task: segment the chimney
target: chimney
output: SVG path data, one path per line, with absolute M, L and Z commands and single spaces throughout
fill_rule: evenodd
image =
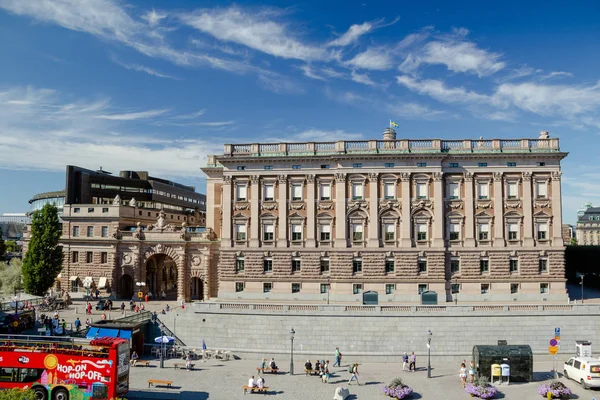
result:
M 396 139 L 396 133 L 394 129 L 390 127 L 389 127 L 385 129 L 383 133 L 383 140 L 386 141 L 395 141 Z

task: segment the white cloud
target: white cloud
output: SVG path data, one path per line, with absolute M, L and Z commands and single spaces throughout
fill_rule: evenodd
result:
M 158 109 L 156 110 L 150 110 L 146 111 L 129 113 L 113 114 L 107 114 L 95 116 L 95 118 L 110 120 L 123 121 L 127 121 L 153 118 L 161 115 L 167 113 L 170 109 Z
M 393 64 L 393 60 L 389 49 L 382 47 L 370 48 L 363 52 L 356 55 L 350 60 L 346 62 L 347 64 L 357 68 L 373 70 L 386 70 L 391 68 Z
M 309 78 L 317 80 L 326 80 L 325 78 L 317 74 L 317 73 L 310 65 L 306 64 L 299 67 L 298 67 L 303 73 L 303 75 Z
M 392 104 L 386 103 L 386 108 L 393 117 L 401 117 L 407 119 L 420 119 L 418 120 L 436 119 L 447 116 L 446 112 L 437 110 L 433 110 L 426 106 L 418 103 L 402 102 L 403 103 Z
M 352 71 L 351 75 L 351 79 L 355 82 L 371 86 L 376 86 L 377 84 L 373 81 L 370 78 L 367 74 L 361 74 L 354 71 Z
M 447 103 L 466 102 L 483 102 L 488 103 L 492 100 L 488 96 L 479 94 L 475 92 L 467 90 L 463 88 L 449 88 L 441 81 L 432 79 L 419 81 L 407 75 L 397 76 L 397 83 L 406 87 L 411 90 L 420 94 L 427 95 L 439 101 Z
M 166 78 L 175 80 L 179 80 L 178 78 L 165 74 L 159 72 L 151 68 L 142 65 L 136 64 L 128 64 L 123 62 L 119 60 L 115 57 L 112 57 L 111 60 L 118 65 L 126 69 L 140 72 L 144 72 L 150 75 L 155 76 L 161 78 Z
M 560 77 L 571 77 L 575 76 L 573 74 L 569 72 L 559 71 L 553 71 L 548 74 L 543 76 L 539 79 L 544 80 Z
M 279 142 L 332 142 L 340 140 L 364 140 L 365 138 L 362 133 L 349 133 L 341 129 L 327 130 L 313 128 L 294 134 L 290 136 L 265 138 L 264 141 Z
M 443 41 L 433 41 L 426 44 L 422 50 L 418 51 L 414 54 L 409 54 L 403 63 L 400 65 L 399 70 L 406 73 L 415 73 L 418 68 L 423 64 L 430 64 L 445 65 L 447 69 L 454 72 L 469 73 L 475 74 L 481 77 L 491 75 L 497 72 L 505 67 L 505 63 L 498 60 L 502 56 L 497 53 L 491 53 L 478 48 L 475 43 L 462 41 L 448 40 Z
M 361 36 L 369 32 L 373 29 L 373 24 L 369 22 L 365 22 L 359 25 L 357 24 L 351 26 L 346 32 L 336 39 L 329 42 L 327 46 L 346 46 L 350 44 L 355 42 Z
M 202 109 L 194 113 L 178 115 L 171 118 L 173 119 L 180 120 L 184 120 L 193 119 L 197 118 L 205 114 L 206 110 L 207 109 Z
M 91 101 L 81 100 L 65 102 L 61 93 L 51 90 L 28 87 L 14 87 L 0 93 L 0 152 L 11 157 L 0 157 L 0 168 L 15 169 L 64 171 L 65 165 L 72 164 L 93 168 L 102 165 L 108 170 L 138 169 L 151 171 L 153 175 L 198 178 L 198 166 L 204 165 L 206 155 L 222 152 L 222 141 L 213 135 L 204 139 L 200 138 L 175 140 L 159 134 L 140 133 L 124 120 L 107 120 L 96 117 L 114 107 L 105 99 Z
M 159 24 L 161 20 L 167 17 L 167 14 L 165 14 L 157 13 L 153 8 L 152 10 L 145 13 L 141 16 L 142 19 L 147 21 L 150 26 L 153 27 Z
M 311 60 L 323 60 L 328 58 L 328 54 L 323 48 L 303 43 L 288 31 L 285 25 L 268 19 L 273 13 L 266 12 L 260 13 L 252 13 L 237 7 L 233 7 L 224 9 L 204 10 L 189 14 L 181 14 L 179 17 L 183 23 L 223 41 L 234 42 L 273 56 L 286 59 Z

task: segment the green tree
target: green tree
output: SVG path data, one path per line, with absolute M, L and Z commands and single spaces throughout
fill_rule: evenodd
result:
M 577 246 L 578 244 L 578 242 L 576 238 L 571 238 L 570 243 L 571 246 Z
M 20 247 L 15 240 L 6 240 L 5 243 L 6 248 L 6 252 L 10 252 L 14 253 L 22 251 Z
M 13 257 L 9 265 L 5 262 L 0 263 L 0 287 L 5 295 L 10 295 L 17 290 L 21 289 L 22 285 L 22 261 Z
M 33 213 L 30 234 L 30 238 L 27 252 L 24 257 L 22 270 L 24 287 L 26 292 L 34 295 L 43 296 L 54 283 L 62 267 L 62 248 L 59 244 L 61 233 L 61 227 L 56 206 L 47 203 L 41 210 L 37 210 Z
M 0 230 L 0 260 L 4 260 L 5 255 L 6 251 L 6 246 L 3 237 L 3 233 L 1 227 Z
M 15 388 L 12 389 L 0 390 L 0 400 L 35 400 L 36 398 L 35 394 L 31 389 L 23 390 Z

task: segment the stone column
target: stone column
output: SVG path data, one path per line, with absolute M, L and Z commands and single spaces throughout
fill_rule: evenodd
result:
M 532 191 L 532 176 L 531 172 L 523 172 L 523 197 L 522 201 L 524 218 L 523 219 L 523 246 L 533 246 L 533 213 L 532 204 L 533 200 Z
M 251 177 L 251 194 L 250 204 L 251 208 L 250 229 L 250 239 L 249 243 L 250 247 L 259 247 L 260 220 L 259 222 L 260 208 L 260 200 L 261 196 L 259 184 L 260 180 L 258 174 Z
M 287 239 L 287 226 L 288 204 L 287 194 L 288 192 L 287 177 L 284 175 L 278 175 L 278 214 L 277 237 L 277 247 L 287 247 L 288 242 Z
M 377 173 L 369 173 L 368 177 L 369 183 L 369 211 L 368 234 L 368 240 L 367 247 L 379 247 L 380 243 L 379 234 L 379 227 L 378 206 L 379 202 L 378 197 L 378 190 L 379 182 Z
M 495 172 L 493 175 L 493 182 L 494 198 L 493 196 L 494 204 L 493 202 L 494 210 L 494 233 L 493 246 L 498 247 L 504 247 L 505 245 L 504 235 L 503 200 L 503 172 Z
M 552 173 L 552 191 L 551 195 L 552 203 L 551 205 L 553 218 L 552 219 L 553 228 L 552 241 L 552 245 L 556 247 L 562 246 L 564 245 L 562 237 L 562 204 L 561 183 L 561 179 L 562 171 L 556 171 Z
M 434 199 L 433 204 L 434 212 L 433 241 L 432 245 L 435 247 L 444 247 L 444 214 L 443 191 L 443 172 L 437 172 L 433 174 L 434 182 Z
M 177 268 L 177 300 L 179 301 L 183 300 L 186 302 L 190 301 L 190 286 L 191 278 L 187 266 L 186 258 L 185 254 L 180 253 L 179 258 L 176 262 Z
M 475 227 L 474 216 L 474 184 L 473 173 L 467 172 L 464 177 L 465 187 L 465 202 L 464 200 L 465 214 L 464 235 L 465 247 L 475 247 L 474 232 Z
M 412 221 L 411 212 L 411 199 L 410 195 L 411 187 L 411 173 L 403 173 L 400 175 L 401 181 L 401 190 L 402 212 L 401 228 L 400 243 L 401 247 L 412 247 L 411 228 Z
M 307 215 L 307 225 L 306 246 L 313 249 L 316 245 L 315 234 L 315 224 L 316 220 L 315 207 L 315 175 L 311 174 L 306 175 L 307 183 L 307 193 L 306 197 Z
M 232 228 L 232 181 L 230 176 L 226 176 L 223 178 L 222 195 L 222 221 L 221 242 L 224 247 L 232 247 L 233 245 L 231 234 Z M 212 213 L 217 212 L 216 208 L 212 207 Z M 214 228 L 218 233 L 218 227 L 216 226 Z M 214 196 L 206 196 L 210 198 Z M 207 223 L 209 220 L 207 215 L 207 217 Z M 213 193 L 209 191 L 208 193 Z
M 335 214 L 336 218 L 335 223 L 335 239 L 334 246 L 340 248 L 347 248 L 346 229 L 346 173 L 337 173 L 335 176 L 336 182 L 335 191 L 336 189 L 335 208 Z

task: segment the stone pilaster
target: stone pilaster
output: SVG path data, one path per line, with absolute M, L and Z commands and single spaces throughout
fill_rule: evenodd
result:
M 434 182 L 434 206 L 433 240 L 432 245 L 435 247 L 444 247 L 444 214 L 443 191 L 443 172 L 437 172 L 433 174 Z
M 533 213 L 532 204 L 533 200 L 532 189 L 532 174 L 529 172 L 523 172 L 523 216 L 524 214 L 523 223 L 523 245 L 526 247 L 530 247 L 534 245 L 533 236 Z
M 311 174 L 306 176 L 307 182 L 307 193 L 306 197 L 307 215 L 306 245 L 306 247 L 311 248 L 316 247 L 315 232 L 315 221 L 316 223 L 315 212 L 316 201 L 315 192 L 315 175 Z
M 464 204 L 465 210 L 464 237 L 465 243 L 465 247 L 475 247 L 474 232 L 474 227 L 475 223 L 474 216 L 474 183 L 473 174 L 467 172 L 464 177 L 465 193 L 465 200 Z
M 251 176 L 251 189 L 250 194 L 251 198 L 250 201 L 251 207 L 250 230 L 250 239 L 249 243 L 251 247 L 258 247 L 259 245 L 260 223 L 259 219 L 260 209 L 260 200 L 261 196 L 259 182 L 259 175 Z
M 504 233 L 503 210 L 503 172 L 495 172 L 493 175 L 493 183 L 494 197 L 493 195 L 494 203 L 493 202 L 494 210 L 494 227 L 493 246 L 498 247 L 504 247 L 505 245 Z
M 223 178 L 222 194 L 223 198 L 222 203 L 222 223 L 221 242 L 224 247 L 231 247 L 233 244 L 231 235 L 232 227 L 232 208 L 233 204 L 232 199 L 232 181 L 230 175 Z M 212 212 L 218 212 L 214 207 Z M 218 229 L 216 226 L 215 229 L 218 233 Z
M 346 173 L 337 173 L 335 176 L 336 182 L 335 189 L 336 193 L 335 204 L 336 202 L 335 213 L 336 218 L 335 223 L 335 240 L 334 245 L 338 248 L 347 248 L 346 229 Z
M 380 242 L 379 237 L 379 233 L 378 200 L 378 185 L 379 185 L 377 173 L 371 173 L 368 175 L 369 183 L 369 211 L 368 236 L 368 247 L 379 247 Z
M 190 279 L 187 266 L 185 254 L 179 254 L 179 258 L 177 262 L 177 272 L 178 270 L 177 279 L 177 297 L 178 301 L 185 300 L 183 301 L 190 302 Z
M 284 175 L 278 175 L 278 221 L 277 230 L 278 228 L 277 237 L 277 247 L 283 248 L 287 247 L 288 242 L 287 239 L 287 225 L 288 205 L 288 201 L 287 197 L 288 191 L 287 177 Z
M 402 213 L 401 228 L 400 247 L 404 248 L 408 248 L 412 247 L 411 228 L 412 223 L 411 212 L 411 198 L 410 194 L 411 186 L 411 173 L 403 173 L 400 175 L 401 179 Z
M 558 247 L 564 245 L 562 238 L 562 205 L 561 182 L 561 178 L 562 172 L 556 171 L 552 173 L 551 189 L 552 191 L 551 195 L 552 205 L 552 227 L 553 225 L 552 243 L 553 247 Z

